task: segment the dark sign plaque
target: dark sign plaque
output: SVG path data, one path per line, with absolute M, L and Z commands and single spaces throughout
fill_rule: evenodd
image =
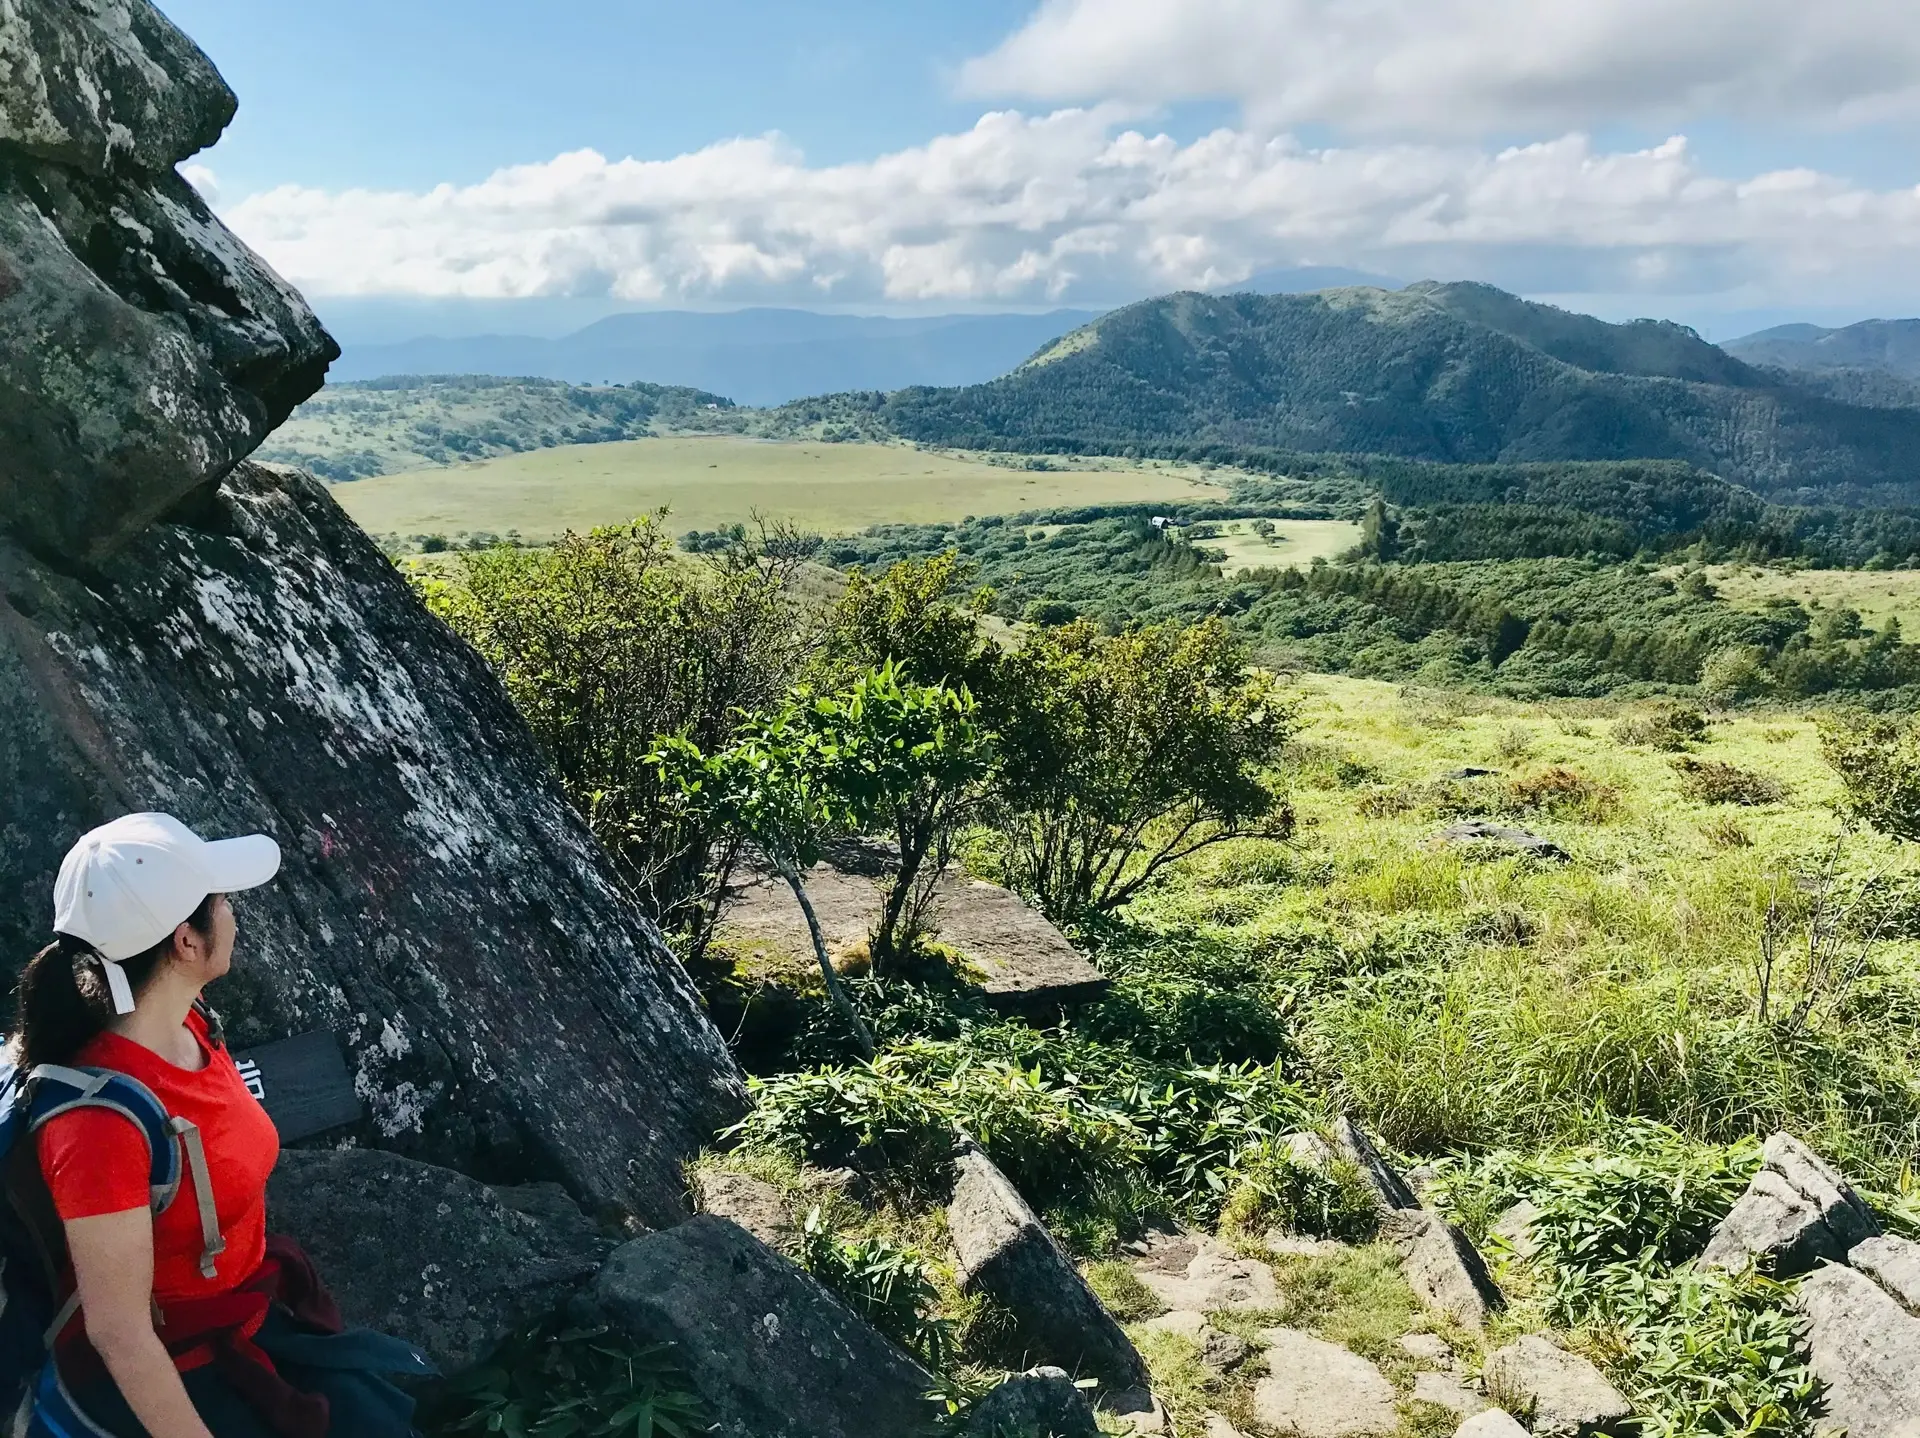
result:
M 271 1117 L 283 1142 L 290 1142 L 359 1121 L 363 1109 L 337 1039 L 329 1032 L 319 1031 L 233 1053 L 234 1060 L 249 1089 Z

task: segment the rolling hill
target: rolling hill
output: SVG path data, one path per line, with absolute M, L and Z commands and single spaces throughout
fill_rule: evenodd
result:
M 1802 324 L 1779 326 L 1728 342 L 1724 347 L 1730 353 L 1749 362 L 1796 370 L 1849 369 L 1877 369 L 1912 380 L 1920 380 L 1920 319 L 1869 320 L 1841 328 L 1830 329 Z
M 1879 505 L 1920 501 L 1920 412 L 1844 403 L 1728 354 L 1682 326 L 1649 320 L 1617 325 L 1526 301 L 1487 286 L 1425 282 L 1398 292 L 1359 288 L 1290 296 L 1176 294 L 1126 307 L 1058 339 L 1012 373 L 983 385 L 841 398 L 789 408 L 866 423 L 923 443 L 1030 451 L 1112 450 L 1168 442 L 1392 456 L 1449 463 L 1511 463 L 1574 460 L 1678 460 L 1739 482 L 1780 503 Z
M 508 335 L 418 339 L 388 344 L 349 344 L 330 375 L 335 382 L 417 374 L 527 376 L 598 385 L 644 381 L 723 393 L 744 404 L 771 405 L 830 390 L 892 390 L 914 385 L 949 386 L 981 382 L 1011 370 L 1041 346 L 1096 317 L 1092 312 L 1065 310 L 1044 314 L 956 315 L 910 318 L 820 314 L 806 311 L 762 308 L 723 313 L 656 311 L 613 315 L 557 340 Z

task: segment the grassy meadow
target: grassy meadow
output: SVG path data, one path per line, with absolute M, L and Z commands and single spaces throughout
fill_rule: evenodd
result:
M 1221 569 L 1229 576 L 1249 570 L 1296 567 L 1310 564 L 1316 557 L 1330 560 L 1352 549 L 1361 537 L 1361 525 L 1335 520 L 1274 520 L 1274 533 L 1268 538 L 1253 532 L 1251 520 L 1236 520 L 1216 525 L 1217 535 L 1197 542 L 1226 555 Z
M 929 452 L 902 445 L 773 442 L 730 436 L 664 436 L 617 443 L 574 445 L 338 484 L 332 493 L 361 526 L 376 535 L 518 533 L 533 541 L 616 522 L 665 506 L 672 531 L 716 529 L 758 514 L 822 533 L 846 533 L 883 523 L 951 523 L 968 516 L 1091 504 L 1223 500 L 1227 494 L 1192 467 L 1091 461 L 1083 468 L 1020 469 L 953 452 Z
M 1788 597 L 1810 608 L 1854 609 L 1870 627 L 1877 628 L 1896 618 L 1904 631 L 1913 632 L 1920 623 L 1920 571 L 1904 570 L 1793 569 L 1744 564 L 1716 564 L 1703 567 L 1709 582 L 1729 603 L 1758 609 L 1771 599 Z

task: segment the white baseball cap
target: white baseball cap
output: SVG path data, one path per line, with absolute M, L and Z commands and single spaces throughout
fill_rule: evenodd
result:
M 145 952 L 168 938 L 210 894 L 228 894 L 261 886 L 277 875 L 281 857 L 278 844 L 264 834 L 207 842 L 174 817 L 156 812 L 128 815 L 85 834 L 65 856 L 55 887 L 54 931 L 87 942 L 102 958 L 119 1012 L 131 1011 L 130 991 L 117 963 Z

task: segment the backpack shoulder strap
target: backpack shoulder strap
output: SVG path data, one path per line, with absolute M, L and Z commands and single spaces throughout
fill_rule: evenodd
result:
M 149 1184 L 151 1209 L 156 1215 L 169 1207 L 178 1192 L 182 1178 L 181 1145 L 176 1142 L 175 1122 L 151 1090 L 130 1075 L 104 1068 L 39 1065 L 28 1076 L 28 1132 L 35 1133 L 55 1118 L 85 1107 L 115 1111 L 132 1123 L 145 1139 L 149 1154 Z

